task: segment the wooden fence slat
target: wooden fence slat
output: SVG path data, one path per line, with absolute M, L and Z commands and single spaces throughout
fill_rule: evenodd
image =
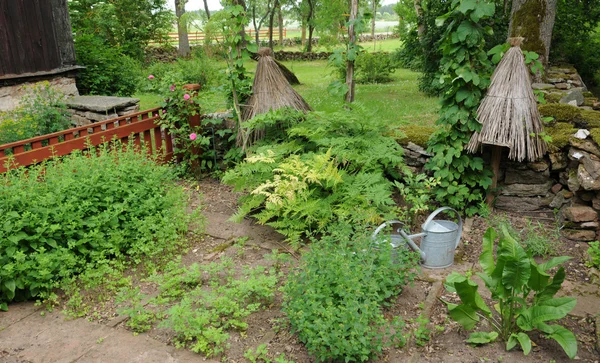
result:
M 154 118 L 150 118 L 143 121 L 125 125 L 115 129 L 92 134 L 85 137 L 81 137 L 70 140 L 54 145 L 32 150 L 25 152 L 22 150 L 15 150 L 12 157 L 17 165 L 30 165 L 35 161 L 39 162 L 47 159 L 53 156 L 64 156 L 76 149 L 85 149 L 88 139 L 91 145 L 95 146 L 110 140 L 115 136 L 120 139 L 127 139 L 132 133 L 136 134 L 139 140 L 139 133 L 155 127 L 154 122 Z M 7 156 L 0 159 L 0 173 L 5 172 L 6 168 L 4 166 Z M 14 148 L 19 148 L 23 149 L 23 145 Z

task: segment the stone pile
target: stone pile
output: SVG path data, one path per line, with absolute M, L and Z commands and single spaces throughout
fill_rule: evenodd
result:
M 135 98 L 104 96 L 77 96 L 69 99 L 67 103 L 68 109 L 72 116 L 73 125 L 80 126 L 88 125 L 95 122 L 102 121 L 134 113 L 139 111 L 139 99 Z
M 532 84 L 532 89 L 543 92 L 547 102 L 567 104 L 589 110 L 595 109 L 600 111 L 600 103 L 588 90 L 582 79 L 573 67 L 566 66 L 562 67 L 550 67 L 546 76 L 545 83 L 536 83 Z

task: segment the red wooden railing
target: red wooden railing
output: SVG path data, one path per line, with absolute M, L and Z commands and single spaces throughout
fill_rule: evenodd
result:
M 160 128 L 155 122 L 159 117 L 160 108 L 147 110 L 91 124 L 8 144 L 0 145 L 0 173 L 7 171 L 7 161 L 11 160 L 10 168 L 21 166 L 28 166 L 53 157 L 66 155 L 77 149 L 84 150 L 89 145 L 95 146 L 116 139 L 128 142 L 131 137 L 137 146 L 144 144 L 147 153 L 162 153 L 160 160 L 167 162 L 173 158 L 173 143 L 171 135 Z

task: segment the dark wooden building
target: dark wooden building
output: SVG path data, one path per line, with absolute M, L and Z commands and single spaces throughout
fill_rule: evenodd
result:
M 76 64 L 72 33 L 68 10 L 67 0 L 0 0 L 0 86 L 22 82 L 24 78 L 30 79 L 70 72 L 78 68 Z

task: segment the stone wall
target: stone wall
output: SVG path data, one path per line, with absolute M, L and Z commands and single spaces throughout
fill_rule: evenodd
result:
M 549 146 L 549 151 L 542 160 L 532 163 L 507 161 L 508 148 L 502 158 L 497 196 L 494 205 L 496 209 L 531 215 L 556 216 L 563 226 L 561 232 L 564 237 L 574 240 L 587 242 L 600 239 L 600 223 L 598 219 L 600 210 L 600 115 L 598 99 L 588 92 L 580 77 L 572 67 L 554 67 L 549 70 L 546 83 L 532 85 L 533 88 L 544 93 L 546 104 L 540 104 L 539 109 L 542 116 L 552 118 L 545 126 L 545 130 L 553 139 Z M 429 156 L 423 148 L 411 142 L 418 139 L 416 134 L 407 129 L 404 150 L 406 164 L 416 170 L 421 171 Z M 483 157 L 489 162 L 490 155 L 484 153 Z
M 27 88 L 32 86 L 39 81 L 34 82 L 29 82 L 13 85 L 4 86 L 0 87 L 0 112 L 13 110 L 18 106 L 21 99 L 27 92 Z M 58 90 L 68 96 L 78 96 L 79 94 L 76 85 L 75 78 L 62 76 L 55 76 L 48 79 L 48 81 L 52 87 Z

